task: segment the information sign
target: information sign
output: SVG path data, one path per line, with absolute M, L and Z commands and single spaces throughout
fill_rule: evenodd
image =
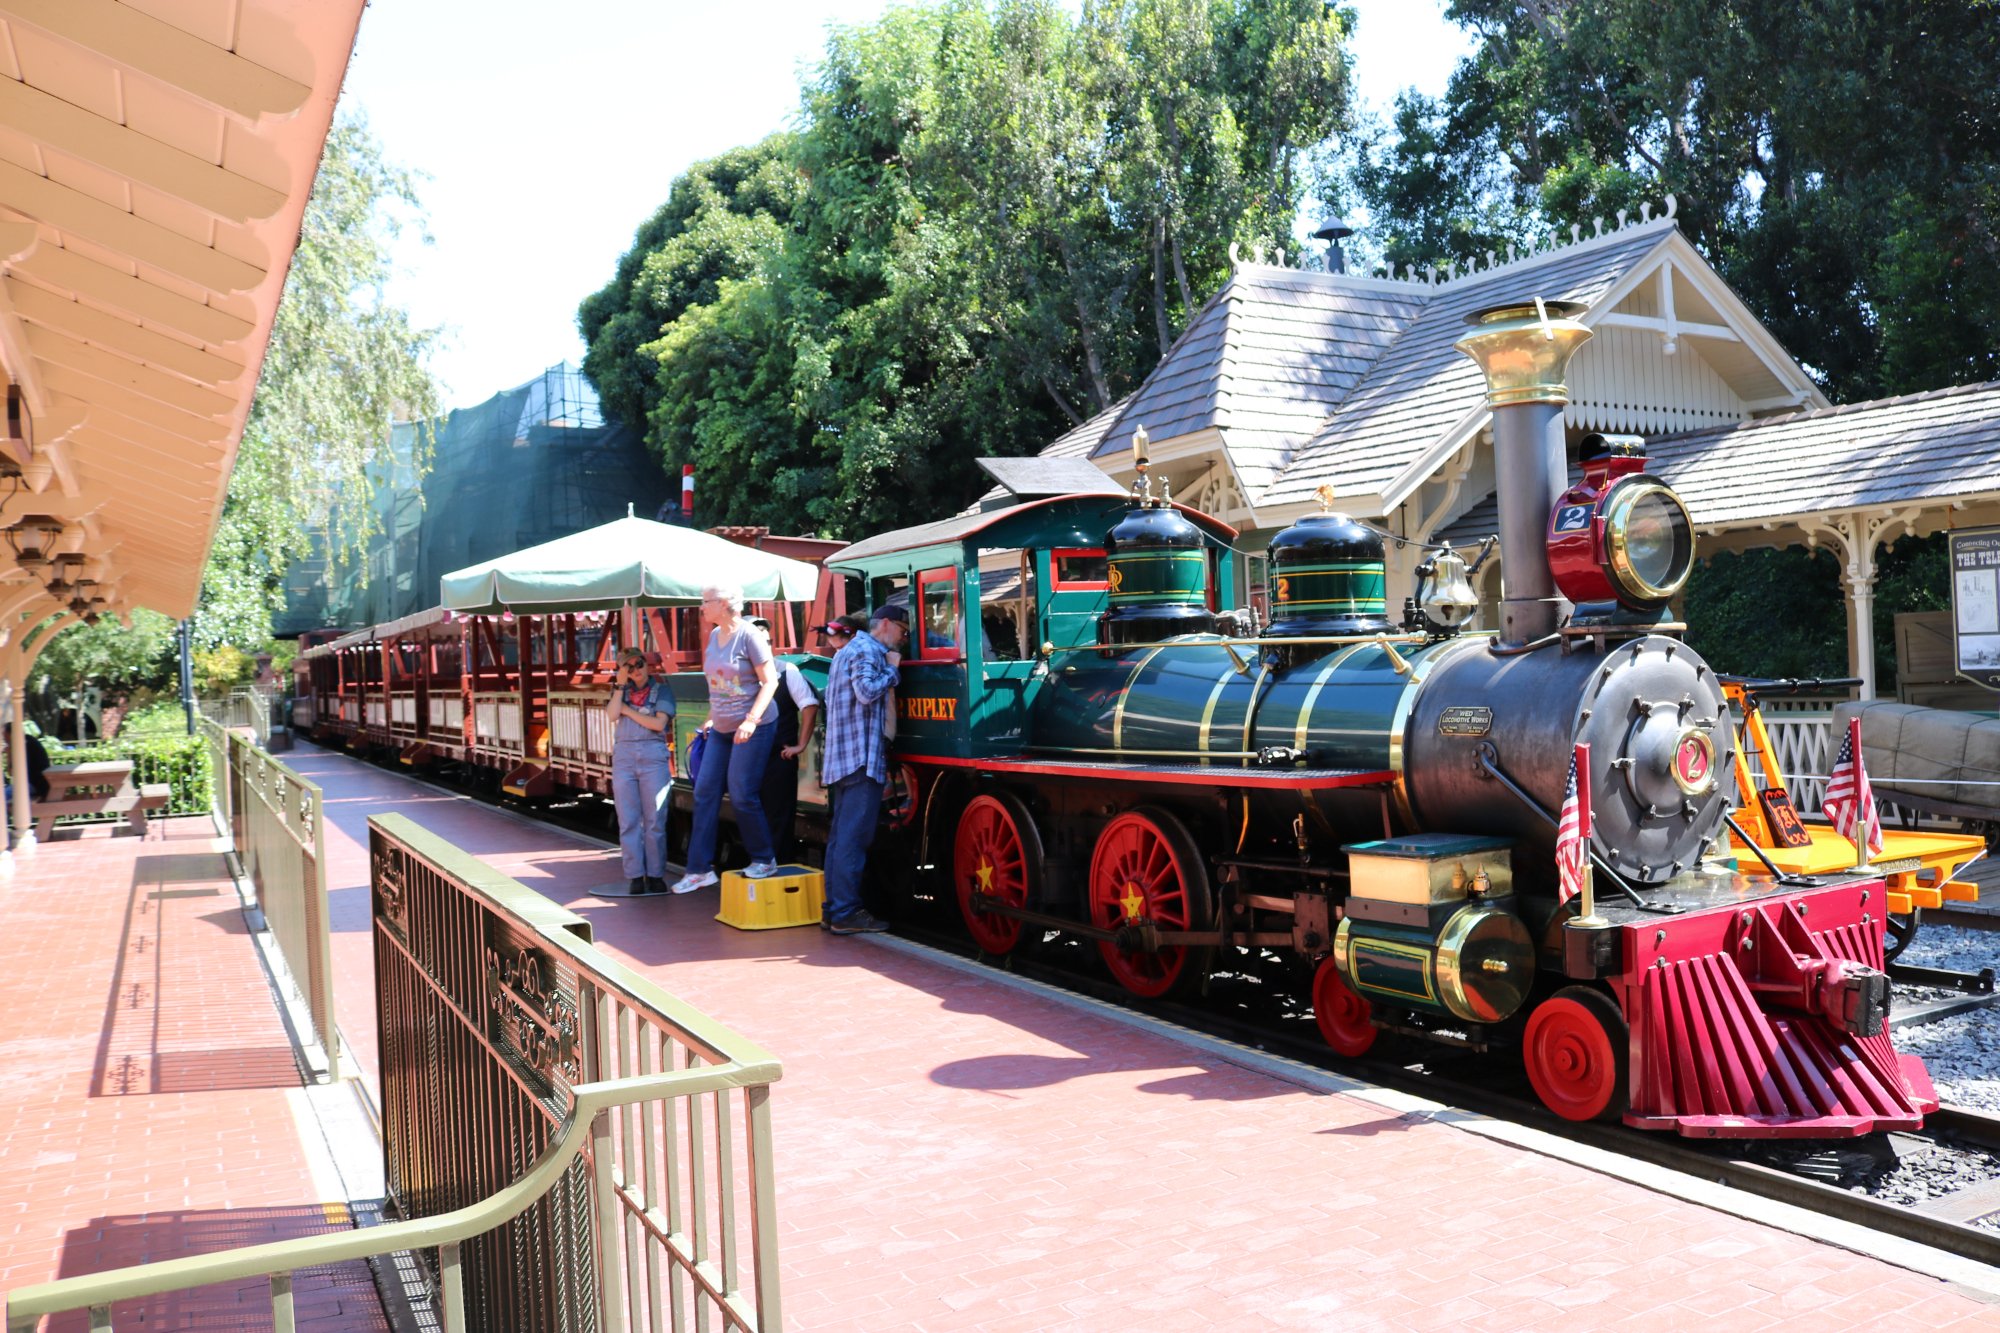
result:
M 2000 690 L 2000 528 L 1992 527 L 1949 532 L 1955 665 L 1959 675 L 1989 689 Z

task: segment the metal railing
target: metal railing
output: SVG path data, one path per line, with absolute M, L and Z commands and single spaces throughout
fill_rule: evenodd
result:
M 204 717 L 200 728 L 209 745 L 218 818 L 222 819 L 299 997 L 303 1000 L 328 1064 L 328 1081 L 338 1081 L 340 1054 L 333 999 L 330 917 L 323 838 L 323 798 L 319 788 L 259 748 L 240 732 L 227 731 Z
M 463 1249 L 471 1327 L 522 1333 L 543 1329 L 706 1328 L 776 1329 L 780 1326 L 768 1098 L 780 1067 L 768 1054 L 600 954 L 589 942 L 589 924 L 396 815 L 370 818 L 384 1153 L 390 1194 L 407 1216 L 452 1210 L 505 1185 L 560 1134 L 576 1085 L 734 1070 L 726 1081 L 695 1095 L 678 1091 L 608 1114 L 588 1155 L 515 1221 Z
M 88 1309 L 92 1333 L 112 1329 L 111 1306 L 187 1288 L 268 1278 L 273 1328 L 293 1331 L 293 1274 L 305 1268 L 413 1251 L 437 1284 L 437 1322 L 447 1332 L 529 1333 L 533 1330 L 732 1329 L 760 1332 L 782 1328 L 768 1097 L 782 1070 L 773 1057 L 598 952 L 583 921 L 402 817 L 371 817 L 371 878 L 382 1069 L 384 1151 L 392 1196 L 407 1220 L 371 1229 L 317 1236 L 48 1282 L 8 1294 L 7 1333 L 33 1333 L 45 1316 Z
M 237 686 L 228 695 L 203 697 L 197 700 L 198 710 L 202 716 L 225 728 L 233 729 L 246 728 L 252 732 L 260 745 L 267 744 L 272 728 L 276 693 L 249 686 Z
M 1803 815 L 1820 816 L 1826 781 L 1840 749 L 1840 738 L 1833 730 L 1834 701 L 1816 700 L 1775 700 L 1763 702 L 1764 720 L 1773 753 L 1768 759 L 1751 756 L 1752 773 L 1760 779 L 1766 776 L 1766 763 L 1772 761 L 1788 787 L 1795 808 Z M 1893 794 L 1876 789 L 1876 799 L 1884 821 L 1926 826 L 1947 826 L 1957 823 L 1896 806 Z

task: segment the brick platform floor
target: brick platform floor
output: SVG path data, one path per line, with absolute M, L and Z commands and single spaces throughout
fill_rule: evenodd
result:
M 345 1204 L 319 1199 L 290 1104 L 301 1081 L 209 820 L 156 820 L 145 840 L 97 829 L 42 845 L 0 889 L 0 1058 L 6 1070 L 0 1104 L 0 1288 L 346 1227 Z M 260 1281 L 237 1288 L 210 1288 L 115 1307 L 120 1329 L 270 1328 L 267 1285 Z M 368 1270 L 358 1264 L 297 1275 L 294 1294 L 302 1327 L 386 1330 Z M 77 1315 L 50 1323 L 54 1329 L 81 1330 L 87 1321 Z
M 594 898 L 587 891 L 617 877 L 614 854 L 326 752 L 303 748 L 288 761 L 323 784 L 337 836 L 334 883 L 365 911 L 364 815 L 398 809 L 591 920 L 602 947 L 782 1057 L 787 1071 L 773 1098 L 787 1325 L 812 1330 L 1242 1329 L 1767 1329 L 2000 1329 L 2000 1310 L 1920 1275 L 1426 1120 L 1401 1119 L 1353 1097 L 1312 1093 L 1093 1014 L 857 939 L 834 939 L 812 928 L 744 933 L 714 923 L 715 893 L 632 901 Z M 358 1043 L 368 1004 L 364 918 L 343 925 L 342 1022 Z

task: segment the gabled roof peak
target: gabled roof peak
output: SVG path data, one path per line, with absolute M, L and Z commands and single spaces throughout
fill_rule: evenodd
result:
M 1583 252 L 1642 233 L 1674 231 L 1678 205 L 1677 196 L 1667 194 L 1659 218 L 1653 217 L 1654 203 L 1642 202 L 1637 219 L 1626 209 L 1620 209 L 1610 223 L 1602 216 L 1594 218 L 1592 235 L 1585 237 L 1582 224 L 1571 224 L 1569 241 L 1518 249 L 1510 242 L 1503 259 L 1496 251 L 1486 251 L 1483 265 L 1477 256 L 1461 271 L 1454 259 L 1419 267 L 1407 264 L 1399 277 L 1391 267 L 1377 267 L 1369 275 L 1335 273 L 1289 267 L 1285 249 L 1274 251 L 1275 263 L 1266 263 L 1262 246 L 1252 247 L 1248 261 L 1242 257 L 1238 243 L 1231 242 L 1232 284 L 1238 276 L 1253 279 L 1260 274 L 1286 273 L 1304 276 L 1317 285 L 1349 285 L 1379 290 L 1386 288 L 1425 291 L 1478 281 L 1500 271 L 1549 260 L 1552 256 Z

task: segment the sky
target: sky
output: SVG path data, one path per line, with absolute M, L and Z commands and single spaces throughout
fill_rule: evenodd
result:
M 341 107 L 365 115 L 390 161 L 419 173 L 424 233 L 406 228 L 386 296 L 408 309 L 416 326 L 443 331 L 433 363 L 446 407 L 470 406 L 584 351 L 573 319 L 579 301 L 607 281 L 639 224 L 663 202 L 672 179 L 694 162 L 790 124 L 796 112 L 801 71 L 819 55 L 828 24 L 866 24 L 889 7 L 887 0 L 582 0 L 555 7 L 537 0 L 372 0 L 361 24 Z M 1360 16 L 1351 46 L 1362 103 L 1383 116 L 1402 87 L 1440 92 L 1468 41 L 1442 17 L 1443 0 L 1347 0 Z

